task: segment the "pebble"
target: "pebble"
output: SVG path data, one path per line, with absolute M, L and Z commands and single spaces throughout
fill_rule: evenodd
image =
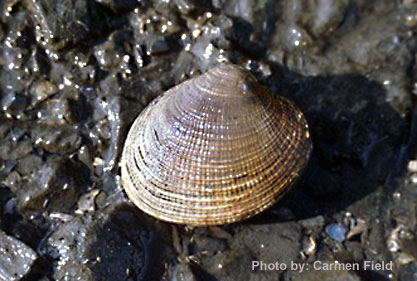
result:
M 325 221 L 323 216 L 319 216 L 315 217 L 306 219 L 300 221 L 300 223 L 304 228 L 308 229 L 321 228 L 325 225 Z
M 0 280 L 14 281 L 21 280 L 29 271 L 34 262 L 37 258 L 36 252 L 28 246 L 22 242 L 13 237 L 6 234 L 0 230 Z
M 335 223 L 334 223 L 327 226 L 326 229 L 327 234 L 334 240 L 338 241 L 339 242 L 343 242 L 346 238 L 346 234 L 347 230 L 346 228 Z
M 417 160 L 411 160 L 410 162 L 409 160 L 408 167 L 409 172 L 413 173 L 417 173 Z
M 417 184 L 417 173 L 413 173 L 415 174 L 412 174 L 410 178 L 412 183 L 415 184 Z
M 363 233 L 367 228 L 367 226 L 366 221 L 365 221 L 362 219 L 357 219 L 356 224 L 346 235 L 347 239 L 349 239 L 354 236 Z
M 51 83 L 53 82 L 48 81 L 44 80 L 46 81 L 39 81 L 36 85 L 34 89 L 34 94 L 32 104 L 36 104 L 46 99 L 50 96 L 58 91 L 58 89 L 55 84 Z
M 313 236 L 309 236 L 308 239 L 304 239 L 302 244 L 303 246 L 303 253 L 308 256 L 311 256 L 316 254 L 317 248 L 317 243 L 314 237 Z

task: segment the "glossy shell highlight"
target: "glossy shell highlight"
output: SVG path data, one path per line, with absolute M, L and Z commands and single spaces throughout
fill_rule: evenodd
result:
M 282 97 L 274 98 L 267 88 L 257 83 L 251 74 L 237 66 L 229 64 L 222 64 L 200 76 L 184 82 L 169 90 L 143 110 L 134 122 L 127 136 L 122 158 L 122 184 L 129 198 L 139 209 L 152 216 L 164 221 L 197 226 L 216 225 L 235 222 L 252 216 L 261 212 L 272 205 L 284 195 L 294 184 L 307 163 L 311 153 L 312 145 L 307 123 L 302 113 L 293 103 Z

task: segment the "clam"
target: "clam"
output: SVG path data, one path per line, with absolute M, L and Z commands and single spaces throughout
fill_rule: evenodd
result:
M 302 113 L 293 103 L 282 97 L 273 97 L 267 88 L 257 83 L 252 74 L 237 66 L 230 64 L 221 64 L 202 75 L 184 82 L 172 88 L 156 99 L 143 110 L 134 122 L 128 134 L 124 148 L 121 165 L 122 185 L 129 198 L 139 209 L 152 216 L 164 221 L 196 226 L 217 225 L 235 222 L 257 214 L 271 206 L 285 194 L 295 183 L 307 163 L 311 153 L 312 145 L 307 123 Z

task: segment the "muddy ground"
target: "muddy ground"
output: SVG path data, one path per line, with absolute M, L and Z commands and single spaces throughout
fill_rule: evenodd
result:
M 416 97 L 417 93 L 417 3 L 413 0 L 285 0 L 281 1 L 269 0 L 163 0 L 159 1 L 131 0 L 1 0 L 0 8 L 0 280 L 177 280 L 289 280 L 393 280 L 408 281 L 417 280 L 417 170 L 409 160 L 416 159 L 417 125 Z M 311 129 L 314 151 L 308 167 L 297 186 L 280 202 L 257 217 L 236 224 L 209 228 L 194 228 L 170 225 L 146 216 L 130 203 L 120 186 L 119 162 L 126 133 L 134 118 L 153 99 L 171 87 L 202 72 L 225 59 L 249 70 L 276 95 L 283 95 L 298 105 L 305 114 Z M 264 270 L 251 267 L 254 261 L 287 265 L 293 263 L 310 265 L 310 270 Z M 314 270 L 313 264 L 318 261 L 329 264 L 336 262 L 361 265 L 360 270 Z M 383 270 L 364 268 L 363 261 L 392 263 L 392 268 Z

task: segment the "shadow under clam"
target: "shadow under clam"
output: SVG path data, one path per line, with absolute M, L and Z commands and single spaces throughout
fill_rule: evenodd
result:
M 349 206 L 360 200 L 380 187 L 386 189 L 385 196 L 389 196 L 393 192 L 392 182 L 404 169 L 404 161 L 408 159 L 401 152 L 413 136 L 408 136 L 409 125 L 407 120 L 399 115 L 385 100 L 385 90 L 379 85 L 359 75 L 348 74 L 342 75 L 307 77 L 277 67 L 275 74 L 263 82 L 274 92 L 284 96 L 295 102 L 306 116 L 313 139 L 313 151 L 309 164 L 295 187 L 281 200 L 266 212 L 244 222 L 249 224 L 266 223 L 314 217 L 320 215 L 330 215 L 345 209 Z M 367 212 L 375 207 L 368 203 Z

